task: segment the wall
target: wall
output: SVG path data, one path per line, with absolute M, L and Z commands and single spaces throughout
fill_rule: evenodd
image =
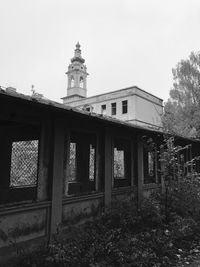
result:
M 4 207 L 0 206 L 0 263 L 4 261 L 12 256 L 17 257 L 19 252 L 19 249 L 23 248 L 23 251 L 28 251 L 29 246 L 26 245 L 26 241 L 36 240 L 40 239 L 42 243 L 42 241 L 48 240 L 48 226 L 50 210 L 50 203 L 48 202 L 43 203 L 27 204 L 22 205 L 18 206 Z M 25 246 L 22 244 L 25 243 Z
M 155 125 L 161 127 L 162 127 L 161 114 L 162 116 L 162 106 L 156 104 L 141 97 L 135 97 L 135 108 L 136 106 L 135 122 L 138 126 L 139 125 L 145 126 L 146 124 Z
M 132 87 L 130 88 L 124 89 L 86 98 L 81 100 L 71 102 L 69 101 L 68 105 L 82 109 L 85 105 L 89 105 L 93 108 L 91 111 L 102 115 L 101 105 L 106 105 L 106 111 L 103 115 L 111 116 L 115 118 L 133 123 L 137 125 L 141 125 L 145 127 L 154 126 L 162 127 L 161 117 L 163 109 L 162 104 L 162 100 L 136 87 Z M 122 100 L 128 100 L 128 114 L 122 114 Z M 117 103 L 117 114 L 112 116 L 111 112 L 111 103 Z
M 82 196 L 77 196 L 65 198 L 63 201 L 62 216 L 62 224 L 64 228 L 68 226 L 73 225 L 78 223 L 82 223 L 89 219 L 93 218 L 100 212 L 102 212 L 104 203 L 104 194 L 102 193 L 93 193 L 93 194 Z

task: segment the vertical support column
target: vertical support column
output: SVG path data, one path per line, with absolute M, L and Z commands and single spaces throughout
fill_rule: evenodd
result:
M 68 88 L 71 88 L 71 78 L 69 74 L 68 75 Z
M 155 168 L 154 170 L 155 174 L 155 182 L 157 185 L 159 181 L 158 180 L 158 155 L 157 150 L 155 147 L 154 154 Z
M 134 147 L 134 143 L 132 139 L 131 141 L 131 153 L 130 151 L 131 155 L 131 163 L 130 161 L 131 167 L 131 186 L 134 186 L 135 178 L 135 174 L 134 169 L 135 165 L 134 150 L 135 152 Z
M 143 149 L 143 145 L 141 141 L 139 136 L 138 135 L 137 149 L 137 153 L 138 161 L 137 159 L 138 169 L 138 207 L 140 207 L 143 199 L 143 190 L 144 174 L 144 164 Z
M 165 191 L 165 187 L 164 174 L 165 165 L 164 160 L 164 147 L 162 144 L 160 147 L 160 152 L 161 156 L 160 154 L 161 159 L 160 163 L 161 167 L 161 189 L 162 195 Z
M 51 149 L 52 131 L 51 126 L 49 122 L 43 122 L 41 129 L 40 143 L 39 150 L 39 166 L 38 177 L 37 196 L 37 200 L 40 201 L 46 200 L 48 197 L 48 180 L 50 155 Z
M 99 191 L 100 187 L 100 180 L 99 169 L 100 163 L 99 165 L 100 159 L 99 143 L 100 141 L 99 142 L 100 137 L 99 139 L 99 135 L 98 133 L 96 140 L 96 158 L 95 167 L 96 171 L 95 182 L 95 191 Z
M 85 74 L 83 84 L 83 88 L 86 89 L 87 85 L 87 79 L 86 81 L 87 76 Z
M 56 121 L 54 127 L 54 142 L 53 163 L 53 169 L 52 190 L 52 198 L 51 219 L 51 234 L 57 233 L 56 232 L 57 228 L 60 223 L 61 223 L 62 219 L 62 207 L 63 189 L 64 165 L 63 167 L 64 157 L 64 130 L 61 122 Z
M 193 145 L 189 144 L 189 155 L 190 167 L 190 171 L 192 175 L 194 172 L 193 167 L 193 163 L 192 158 L 193 160 L 192 150 L 192 146 Z
M 108 128 L 107 130 L 106 128 L 105 133 L 105 170 L 105 206 L 106 208 L 110 206 L 111 205 L 112 197 L 112 178 L 113 174 L 112 167 L 112 141 L 111 134 Z
M 67 196 L 68 195 L 69 183 L 69 170 L 70 154 L 70 133 L 68 129 L 65 135 L 64 150 L 65 148 L 64 155 L 64 171 L 63 188 L 63 192 L 64 196 Z

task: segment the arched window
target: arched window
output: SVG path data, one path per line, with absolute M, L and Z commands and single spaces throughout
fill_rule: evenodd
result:
M 80 87 L 83 88 L 83 77 L 80 77 Z
M 71 76 L 71 87 L 74 87 L 74 78 L 75 77 Z

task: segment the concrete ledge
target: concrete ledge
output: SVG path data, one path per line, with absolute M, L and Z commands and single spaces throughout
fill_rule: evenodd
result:
M 137 191 L 137 187 L 135 186 L 128 186 L 130 187 L 126 187 L 114 188 L 112 190 L 112 195 L 116 195 L 126 193 L 132 193 L 130 192 L 136 193 Z
M 94 192 L 96 193 L 92 193 L 83 195 L 72 196 L 68 196 L 63 199 L 63 205 L 68 204 L 79 202 L 86 200 L 91 200 L 95 199 L 102 198 L 104 197 L 104 193 L 102 192 Z
M 10 203 L 7 207 L 7 205 L 0 205 L 0 215 L 14 214 L 15 213 L 28 211 L 38 209 L 44 208 L 48 208 L 51 207 L 51 201 L 44 201 L 40 202 L 33 202 L 29 203 L 25 202 L 21 203 L 16 203 L 12 205 Z
M 161 184 L 151 183 L 149 184 L 143 184 L 143 188 L 144 190 L 153 189 L 157 189 L 161 188 Z

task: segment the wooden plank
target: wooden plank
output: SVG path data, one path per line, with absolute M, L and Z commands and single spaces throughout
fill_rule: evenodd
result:
M 137 149 L 138 154 L 137 152 L 138 161 L 137 159 L 138 169 L 138 207 L 140 207 L 143 199 L 143 190 L 144 174 L 144 167 L 143 150 L 143 145 L 141 139 L 140 141 L 140 136 L 138 136 Z
M 68 195 L 69 183 L 69 167 L 70 151 L 70 134 L 69 130 L 66 130 L 65 138 L 64 151 L 64 175 L 63 186 L 63 190 L 64 196 L 67 196 Z
M 43 201 L 48 199 L 48 184 L 49 168 L 51 147 L 52 141 L 51 136 L 52 132 L 51 131 L 51 126 L 49 122 L 43 122 L 41 129 L 40 143 L 39 146 L 39 166 L 38 175 L 37 194 L 37 200 L 39 201 Z
M 100 141 L 99 134 L 97 134 L 96 139 L 96 155 L 95 168 L 96 172 L 95 177 L 95 191 L 99 191 L 100 189 L 100 176 L 99 172 L 100 162 L 100 154 L 99 143 Z
M 108 208 L 110 207 L 112 198 L 112 183 L 113 177 L 112 179 L 113 174 L 112 167 L 112 141 L 111 134 L 109 130 L 110 129 L 106 129 L 105 134 L 105 171 L 105 207 Z
M 161 160 L 160 164 L 161 168 L 161 192 L 163 193 L 165 192 L 165 188 L 164 173 L 165 164 L 164 161 L 164 154 L 163 156 L 164 152 L 164 147 L 162 144 L 160 147 L 160 152 L 161 156 L 160 154 Z
M 64 164 L 64 127 L 63 129 L 62 124 L 63 123 L 55 121 L 54 132 L 54 143 L 53 164 L 53 169 L 52 190 L 52 198 L 51 219 L 51 227 L 50 229 L 52 234 L 56 233 L 57 229 L 59 226 L 62 220 L 62 208 L 63 190 Z
M 131 142 L 131 152 L 130 150 L 131 156 L 131 160 L 130 164 L 131 170 L 131 186 L 134 186 L 135 180 L 135 174 L 134 170 L 135 166 L 135 159 L 134 155 L 135 151 L 135 145 L 132 139 Z

